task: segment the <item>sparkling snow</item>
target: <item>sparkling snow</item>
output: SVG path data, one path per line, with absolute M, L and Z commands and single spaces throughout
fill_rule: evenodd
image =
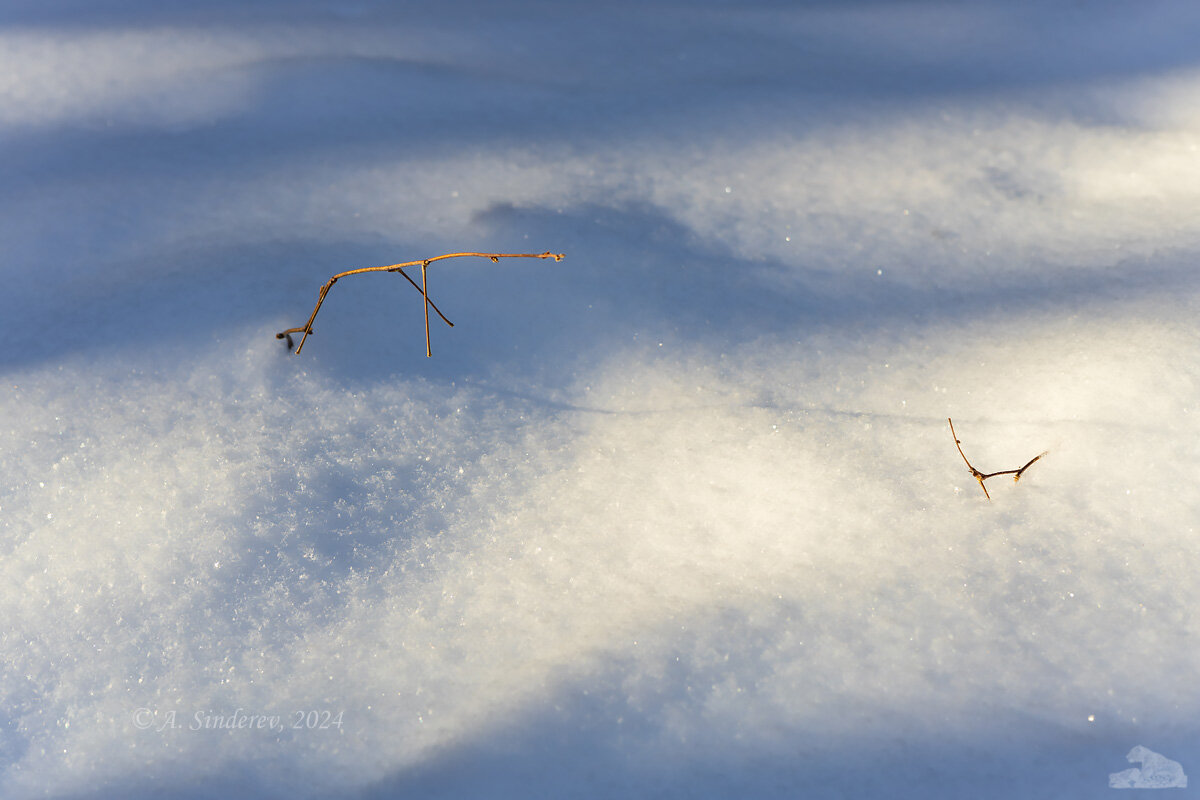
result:
M 1200 409 L 1200 111 L 1200 11 L 1191 4 L 861 3 L 299 2 L 12 1 L 0 13 L 0 153 L 0 794 L 6 798 L 309 797 L 1099 797 L 1135 746 L 1200 771 Z M 434 359 L 425 359 L 420 297 L 396 275 L 355 275 L 332 289 L 301 357 L 288 354 L 274 332 L 303 323 L 333 272 L 465 250 L 567 253 L 564 262 L 456 260 L 430 266 L 431 295 L 457 326 L 432 325 Z M 972 463 L 986 471 L 1012 469 L 1049 450 L 1019 481 L 991 478 L 989 503 L 955 451 L 949 416 Z

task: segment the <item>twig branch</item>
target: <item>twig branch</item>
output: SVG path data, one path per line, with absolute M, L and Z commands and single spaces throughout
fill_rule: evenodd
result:
M 971 464 L 963 452 L 960 441 L 955 432 L 952 419 L 948 418 L 949 425 L 958 451 L 972 475 L 978 482 L 990 502 L 990 496 L 984 482 L 989 478 L 1001 475 L 1014 475 L 1014 482 L 1018 482 L 1025 471 L 1048 452 L 1048 450 L 1034 457 L 1019 469 L 998 471 L 991 473 L 982 473 Z
M 400 274 L 418 291 L 422 294 L 423 300 L 427 357 L 432 357 L 429 326 L 429 312 L 431 308 L 449 327 L 454 326 L 429 297 L 427 286 L 427 271 L 430 264 L 440 260 L 463 257 L 480 257 L 487 258 L 496 263 L 502 258 L 536 258 L 541 259 L 552 258 L 556 261 L 561 261 L 565 255 L 548 252 L 537 254 L 514 254 L 465 252 L 441 255 L 422 260 L 390 265 L 354 269 L 336 274 L 321 288 L 317 302 L 307 322 L 301 327 L 291 328 L 276 334 L 276 339 L 286 339 L 287 346 L 290 351 L 294 343 L 291 334 L 296 333 L 302 334 L 301 342 L 294 351 L 299 355 L 308 336 L 313 333 L 312 325 L 330 289 L 339 279 L 353 275 L 371 272 L 392 272 Z M 407 268 L 419 266 L 421 270 L 421 283 L 419 284 L 403 270 Z

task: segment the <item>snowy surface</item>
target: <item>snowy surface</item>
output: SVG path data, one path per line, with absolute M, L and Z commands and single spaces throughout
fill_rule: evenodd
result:
M 150 3 L 143 0 L 7 0 L 0 12 L 0 790 L 3 798 L 314 797 L 1099 797 L 1136 745 L 1200 771 L 1200 339 L 1195 322 L 1200 294 L 1200 10 L 1192 3 L 570 1 Z M 274 332 L 305 322 L 319 287 L 333 272 L 466 250 L 567 253 L 564 262 L 458 260 L 430 267 L 431 294 L 457 327 L 433 326 L 433 359 L 425 359 L 419 296 L 396 275 L 356 275 L 333 288 L 302 356 L 289 355 Z M 1009 470 L 1048 449 L 1018 484 L 994 477 L 989 504 L 954 449 L 948 415 L 976 467 Z

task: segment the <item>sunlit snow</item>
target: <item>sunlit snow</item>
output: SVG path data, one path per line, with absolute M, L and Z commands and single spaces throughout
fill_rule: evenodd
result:
M 39 2 L 14 0 L 0 10 L 0 788 L 3 798 L 768 797 L 1095 798 L 1143 751 L 1200 771 L 1200 409 L 1200 272 L 1200 10 L 1192 4 L 575 2 Z M 447 260 L 430 266 L 430 294 L 456 326 L 434 325 L 426 359 L 420 295 L 395 274 L 353 275 L 331 290 L 302 356 L 290 355 L 274 333 L 305 322 L 322 283 L 336 272 L 462 251 L 566 253 L 564 261 Z M 990 503 L 956 451 L 948 416 L 975 467 L 1009 470 L 1048 450 L 1019 480 L 989 479 Z

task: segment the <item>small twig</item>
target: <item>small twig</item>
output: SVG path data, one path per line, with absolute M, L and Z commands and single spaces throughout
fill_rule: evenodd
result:
M 1022 467 L 1014 473 L 1014 482 L 1018 482 L 1023 474 L 1030 466 L 1048 453 L 1048 451 L 1044 451 L 1033 458 Z
M 429 302 L 427 288 L 427 270 L 429 265 L 429 261 L 424 261 L 421 265 L 421 289 L 423 297 L 424 321 L 425 334 L 427 346 L 427 357 L 432 357 L 431 348 L 429 322 Z
M 973 467 L 963 452 L 960 441 L 955 432 L 952 419 L 948 418 L 950 427 L 957 449 L 974 478 L 978 481 L 988 500 L 990 501 L 990 495 L 987 490 L 985 484 L 986 479 L 1000 475 L 1014 475 L 1014 482 L 1018 482 L 1025 471 L 1048 452 L 1048 450 L 1034 457 L 1019 469 L 999 471 L 985 474 Z
M 416 289 L 422 294 L 423 299 L 427 353 L 428 358 L 432 356 L 429 326 L 429 312 L 431 308 L 449 327 L 454 326 L 429 297 L 427 289 L 427 269 L 432 262 L 450 258 L 467 257 L 485 257 L 496 263 L 502 258 L 536 258 L 541 259 L 552 258 L 556 261 L 561 261 L 565 255 L 548 252 L 537 254 L 513 254 L 464 252 L 441 255 L 422 260 L 390 265 L 355 269 L 336 274 L 321 288 L 317 302 L 307 322 L 301 327 L 291 328 L 276 334 L 276 339 L 285 339 L 288 349 L 292 350 L 293 342 L 292 333 L 303 333 L 299 346 L 295 348 L 296 355 L 300 353 L 308 336 L 313 333 L 312 325 L 329 291 L 338 280 L 347 276 L 371 272 L 392 272 L 399 273 Z M 412 277 L 405 272 L 406 267 L 421 266 L 421 281 L 419 285 Z
M 948 418 L 953 437 L 960 455 L 966 464 L 972 475 L 978 481 L 986 496 L 990 501 L 990 496 L 984 484 L 984 475 L 972 466 L 961 449 L 961 443 L 954 430 L 952 419 Z

